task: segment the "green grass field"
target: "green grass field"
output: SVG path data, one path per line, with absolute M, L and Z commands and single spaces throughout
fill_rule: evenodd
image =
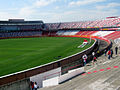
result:
M 49 63 L 53 61 L 55 61 L 62 58 L 66 57 L 79 52 L 91 46 L 94 42 L 94 40 L 92 40 L 91 44 L 86 45 L 84 48 L 76 48 L 81 44 L 82 44 L 84 38 L 68 37 L 43 37 L 39 38 L 27 38 L 9 39 L 4 39 L 0 40 L 0 76 L 1 76 L 13 73 L 27 69 L 32 68 L 36 66 L 37 66 Z M 59 57 L 60 56 L 62 57 Z

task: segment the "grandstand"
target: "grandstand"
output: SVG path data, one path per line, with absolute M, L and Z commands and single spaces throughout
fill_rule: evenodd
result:
M 38 37 L 59 37 L 73 37 L 92 38 L 94 41 L 94 38 L 98 40 L 100 42 L 102 42 L 103 46 L 100 47 L 101 43 L 95 42 L 97 43 L 94 49 L 97 51 L 98 50 L 101 48 L 101 53 L 103 53 L 104 49 L 108 49 L 108 45 L 110 46 L 111 44 L 109 40 L 114 40 L 116 41 L 120 39 L 120 27 L 119 29 L 120 23 L 120 17 L 107 17 L 107 18 L 102 20 L 88 21 L 70 22 L 51 23 L 45 23 L 42 21 L 26 21 L 23 19 L 10 19 L 7 21 L 0 21 L 0 39 L 17 38 L 26 38 L 31 37 L 29 38 Z M 50 66 L 46 66 L 47 69 L 40 69 L 41 71 L 38 70 L 38 67 L 31 75 L 31 71 L 27 71 L 24 73 L 25 75 L 20 78 L 21 80 L 25 76 L 28 78 L 36 74 L 42 73 L 46 71 L 46 72 L 55 68 L 59 67 L 63 64 L 60 64 L 61 62 L 60 62 L 55 63 L 52 67 L 52 69 Z M 70 68 L 70 66 L 72 62 L 72 65 L 74 61 L 75 57 L 73 55 L 73 58 L 70 58 L 71 61 L 65 59 L 67 62 L 67 64 L 64 60 L 62 63 L 65 63 L 66 65 L 66 66 L 61 66 L 62 67 L 62 69 Z M 61 86 L 51 88 L 50 90 L 55 90 L 59 89 L 63 90 L 64 84 L 59 85 Z M 79 79 L 80 81 L 75 80 L 76 81 L 80 83 L 82 83 L 81 81 L 84 83 L 81 86 L 81 90 L 82 90 L 83 85 L 86 82 L 80 77 L 85 78 L 82 76 L 80 76 Z M 64 89 L 67 90 L 68 88 L 72 90 L 72 89 L 76 89 L 80 90 L 76 87 L 79 87 L 80 88 L 78 84 L 77 85 L 77 86 L 70 88 L 68 87 Z M 112 64 L 112 61 L 110 64 L 113 68 L 116 64 L 118 62 L 115 62 L 115 64 Z M 87 85 L 87 88 L 84 88 L 84 90 L 91 90 Z M 93 48 L 89 50 L 88 50 L 89 54 L 92 52 Z M 100 73 L 100 75 L 99 74 L 95 74 L 96 77 L 103 75 Z M 119 90 L 119 85 L 116 85 L 115 89 L 118 88 L 118 90 Z M 86 70 L 88 70 L 92 67 L 86 67 Z M 65 85 L 69 85 L 73 83 L 65 83 Z M 109 77 L 108 79 L 105 75 L 106 80 L 111 80 Z M 84 62 L 79 62 L 80 66 Z M 109 85 L 103 89 L 106 90 L 107 87 L 109 87 Z M 90 77 L 90 76 L 87 76 L 88 81 Z M 106 69 L 108 67 L 104 65 L 103 65 Z M 67 71 L 66 72 L 62 72 L 63 75 L 65 73 L 69 71 Z M 92 83 L 94 82 L 91 80 L 89 81 Z M 115 83 L 118 82 L 118 83 L 120 82 L 116 80 Z M 60 58 L 59 54 L 57 58 Z M 97 67 L 99 68 L 103 67 L 101 66 Z M 29 74 L 27 76 L 26 73 L 26 72 Z M 119 58 L 117 57 L 116 59 L 118 60 Z M 118 74 L 120 74 L 116 72 L 116 71 L 114 72 Z M 45 88 L 45 90 L 49 89 L 47 88 Z M 77 64 L 75 63 L 74 63 L 75 66 Z M 116 65 L 119 66 L 119 63 Z M 91 77 L 94 79 L 91 74 Z M 76 61 L 78 65 L 78 61 Z M 11 81 L 7 80 L 10 82 L 13 82 Z M 78 56 L 76 56 L 77 58 L 78 59 Z M 105 62 L 106 63 L 104 59 L 103 61 Z M 79 57 L 80 59 L 81 57 L 81 56 Z M 68 62 L 70 64 L 69 66 Z M 2 82 L 2 81 L 0 82 L 1 84 Z M 102 58 L 103 60 L 103 55 Z M 112 73 L 111 71 L 110 74 Z M 107 73 L 102 73 L 105 74 Z M 16 78 L 15 80 L 17 80 Z M 44 88 L 42 89 L 44 90 Z M 61 75 L 61 72 L 60 73 Z
M 87 21 L 73 22 L 69 22 L 53 23 L 43 23 L 43 21 L 24 21 L 24 19 L 20 20 L 22 19 L 10 19 L 7 21 L 0 21 L 0 38 L 9 37 L 21 37 L 26 36 L 26 37 L 30 36 L 34 36 L 49 35 L 84 35 L 101 36 L 106 38 L 113 39 L 115 39 L 119 37 L 119 35 L 116 36 L 117 33 L 115 32 L 113 34 L 113 31 L 120 31 L 119 30 L 120 17 L 116 17 L 112 18 L 108 17 L 110 18 L 107 18 L 103 20 Z M 106 34 L 100 34 L 102 33 L 101 30 L 104 31 L 105 31 Z M 111 36 L 112 34 L 113 36 L 114 37 L 110 38 Z M 110 33 L 110 37 L 109 35 Z M 114 36 L 115 34 L 115 38 Z M 109 31 L 111 32 L 108 32 Z
M 120 17 L 117 17 L 113 18 L 107 18 L 103 20 L 88 21 L 73 22 L 69 22 L 57 23 L 46 23 L 46 25 L 50 30 L 53 29 L 64 29 L 79 28 L 96 28 L 111 27 L 116 27 L 120 22 Z

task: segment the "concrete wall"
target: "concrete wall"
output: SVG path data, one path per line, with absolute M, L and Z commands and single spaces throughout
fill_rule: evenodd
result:
M 0 90 L 30 90 L 30 79 L 29 78 L 27 79 L 21 80 L 11 83 L 1 86 L 0 85 Z
M 52 86 L 59 85 L 59 76 L 46 80 L 43 81 L 43 87 L 47 87 Z
M 84 72 L 84 67 L 82 67 L 77 69 L 71 70 L 67 73 L 63 75 L 62 75 L 49 79 L 43 81 L 43 87 L 45 87 L 54 86 L 66 81 L 67 80 L 68 80 Z
M 43 86 L 42 82 L 43 84 L 43 80 L 49 79 L 54 77 L 62 75 L 61 74 L 61 67 L 59 68 L 48 71 L 44 73 L 43 73 L 30 77 L 30 81 L 37 82 L 37 84 L 39 87 L 40 88 L 44 87 Z
M 60 76 L 59 79 L 59 83 L 61 83 L 65 81 L 78 75 L 84 72 L 84 67 L 80 67 L 82 68 L 78 68 L 73 70 L 68 71 L 68 73 Z

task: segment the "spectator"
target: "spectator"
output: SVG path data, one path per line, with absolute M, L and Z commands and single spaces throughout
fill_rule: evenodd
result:
M 119 57 L 120 55 L 120 45 L 119 47 Z
M 106 56 L 107 50 L 105 48 L 104 53 L 105 57 Z
M 92 55 L 92 60 L 93 60 L 95 56 L 95 52 L 93 50 Z
M 100 51 L 98 49 L 97 54 L 97 58 L 100 54 Z
M 109 50 L 108 53 L 108 59 L 110 59 L 111 55 L 111 50 Z
M 88 44 L 88 41 L 86 39 L 84 39 L 83 44 L 86 44 L 84 45 Z
M 115 53 L 117 56 L 118 51 L 118 47 L 116 45 L 115 49 Z
M 82 57 L 84 63 L 84 67 L 86 65 L 87 57 L 87 55 L 85 53 Z
M 35 81 L 34 86 L 34 90 L 37 90 L 37 83 Z
M 113 49 L 111 49 L 111 59 L 113 56 Z
M 96 62 L 97 65 L 97 61 L 95 55 L 92 62 L 93 62 L 93 66 Z
M 92 54 L 93 58 L 95 56 L 95 52 L 93 50 Z
M 31 90 L 34 90 L 34 82 L 31 81 L 30 85 L 31 83 Z

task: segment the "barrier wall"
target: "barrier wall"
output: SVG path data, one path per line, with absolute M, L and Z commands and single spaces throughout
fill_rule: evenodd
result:
M 28 78 L 14 82 L 4 85 L 0 86 L 0 90 L 30 90 L 30 79 Z
M 70 79 L 84 72 L 84 67 L 80 68 L 72 70 L 71 70 L 67 73 L 63 75 L 59 76 L 49 79 L 43 81 L 43 87 L 45 87 L 57 85 L 63 82 L 65 82 L 65 81 Z
M 41 35 L 37 36 L 24 36 L 12 37 L 0 37 L 0 39 L 6 39 L 19 38 L 30 38 L 41 37 Z
M 84 72 L 84 67 L 83 67 L 76 69 L 72 70 L 71 69 L 68 73 L 63 75 L 59 77 L 59 83 L 61 83 L 71 78 L 80 74 Z
M 32 82 L 37 82 L 37 84 L 39 86 L 39 88 L 42 88 L 44 86 L 42 85 L 43 80 L 50 79 L 50 78 L 57 77 L 57 76 L 60 76 L 62 74 L 60 73 L 61 72 L 61 67 L 60 68 L 55 69 L 45 72 L 41 74 L 35 75 L 35 76 L 30 77 L 30 81 L 32 81 Z M 46 77 L 46 76 L 48 76 Z M 56 72 L 56 73 L 55 72 Z M 55 74 L 54 74 L 55 73 Z
M 52 86 L 59 85 L 59 77 L 56 77 L 46 80 L 43 81 L 43 87 L 47 87 Z

